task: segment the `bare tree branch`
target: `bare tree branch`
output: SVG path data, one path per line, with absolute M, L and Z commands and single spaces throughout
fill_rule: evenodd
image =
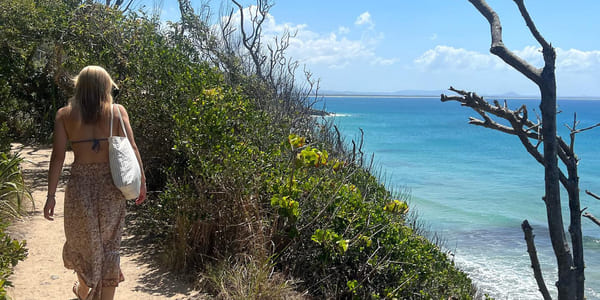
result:
M 588 212 L 585 212 L 583 215 L 583 217 L 585 217 L 589 219 L 597 225 L 600 226 L 600 219 L 597 218 Z
M 484 0 L 469 0 L 489 22 L 490 26 L 492 40 L 491 45 L 490 52 L 496 55 L 508 64 L 516 69 L 521 73 L 531 80 L 539 84 L 541 81 L 541 76 L 542 70 L 534 67 L 522 59 L 504 46 L 502 39 L 502 27 L 498 16 L 495 11 L 494 12 Z
M 517 5 L 521 14 L 526 22 L 527 26 L 530 30 L 535 39 L 541 44 L 543 48 L 551 48 L 551 46 L 541 35 L 537 29 L 530 16 L 524 5 L 524 4 L 523 0 L 514 0 L 514 1 Z
M 600 123 L 599 123 L 597 124 L 596 124 L 592 126 L 585 128 L 576 130 L 575 133 L 581 133 L 581 132 L 589 130 L 600 126 Z
M 594 198 L 598 200 L 600 200 L 600 196 L 588 190 L 585 190 L 586 193 Z
M 246 30 L 244 24 L 244 8 L 237 0 L 231 0 L 238 8 L 240 12 L 240 29 L 242 36 L 242 41 L 244 46 L 248 51 L 256 67 L 256 72 L 259 78 L 263 79 L 264 77 L 262 66 L 267 57 L 262 54 L 261 47 L 262 25 L 266 18 L 269 10 L 272 5 L 267 2 L 267 0 L 258 0 L 254 16 L 251 9 L 250 12 L 251 30 L 249 34 Z
M 546 286 L 544 281 L 540 266 L 534 241 L 534 237 L 535 237 L 532 233 L 532 228 L 526 219 L 521 224 L 527 246 L 527 251 L 529 255 L 531 263 L 531 266 L 534 272 L 534 276 L 536 280 L 539 290 L 545 300 L 550 300 L 552 299 Z
M 511 110 L 506 106 L 499 105 L 499 103 L 493 106 L 475 93 L 472 93 L 450 87 L 450 90 L 462 95 L 462 97 L 441 95 L 441 102 L 452 100 L 460 102 L 464 106 L 470 107 L 484 117 L 484 121 L 473 118 L 468 123 L 497 130 L 509 134 L 518 136 L 520 140 L 527 150 L 539 163 L 544 164 L 542 154 L 536 148 L 528 139 L 541 140 L 539 133 L 528 130 L 535 126 L 539 126 L 539 124 L 535 124 L 529 120 L 524 118 L 527 116 L 525 105 L 515 111 Z M 489 113 L 493 115 L 509 121 L 512 127 L 505 126 L 494 121 L 484 113 Z

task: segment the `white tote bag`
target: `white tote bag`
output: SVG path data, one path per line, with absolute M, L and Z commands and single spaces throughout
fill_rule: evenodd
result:
M 127 134 L 121 115 L 120 109 L 117 107 L 120 123 L 125 136 L 113 136 L 113 113 L 114 105 L 111 106 L 110 131 L 110 136 L 108 137 L 109 155 L 110 165 L 113 181 L 116 187 L 122 192 L 126 199 L 134 199 L 139 196 L 141 184 L 141 170 L 137 158 L 129 140 Z

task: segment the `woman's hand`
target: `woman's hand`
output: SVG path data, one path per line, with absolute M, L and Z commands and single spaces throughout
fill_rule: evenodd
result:
M 135 202 L 136 205 L 140 205 L 141 204 L 145 201 L 146 197 L 147 190 L 145 182 L 141 185 L 140 189 L 140 193 L 138 197 Z
M 44 217 L 48 220 L 53 221 L 54 210 L 56 202 L 55 201 L 55 197 L 53 196 L 48 196 L 46 202 L 44 206 Z

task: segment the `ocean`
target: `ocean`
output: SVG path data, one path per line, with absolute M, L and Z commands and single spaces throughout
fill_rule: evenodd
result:
M 546 213 L 542 198 L 544 192 L 543 167 L 527 153 L 517 137 L 467 123 L 469 116 L 480 117 L 474 111 L 455 102 L 443 103 L 437 98 L 385 97 L 325 97 L 313 107 L 334 113 L 333 119 L 347 141 L 360 139 L 360 128 L 364 131 L 364 153 L 374 155 L 374 165 L 381 174 L 383 182 L 392 190 L 409 190 L 411 196 L 410 205 L 429 229 L 442 237 L 446 250 L 451 251 L 458 267 L 467 272 L 480 289 L 497 299 L 541 299 L 531 268 L 520 223 L 527 218 L 533 227 L 537 249 L 547 286 L 555 296 L 556 265 L 547 230 Z M 581 206 L 600 218 L 600 202 L 582 192 L 587 189 L 600 195 L 600 127 L 576 135 L 575 151 L 580 159 L 579 166 Z M 586 269 L 586 295 L 588 299 L 600 299 L 600 228 L 584 217 L 583 222 L 584 250 Z M 575 111 L 579 122 L 578 129 L 600 123 L 600 101 L 586 100 L 558 100 L 558 133 L 568 142 L 568 130 L 563 124 L 572 125 Z M 539 111 L 539 99 L 507 99 L 508 106 L 514 110 L 524 103 L 528 108 L 530 117 L 534 118 Z M 566 207 L 567 197 L 563 192 L 562 203 Z M 563 215 L 568 226 L 568 214 L 565 208 Z

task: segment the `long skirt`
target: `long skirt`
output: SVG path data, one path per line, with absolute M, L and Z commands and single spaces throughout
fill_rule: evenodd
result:
M 66 268 L 74 270 L 91 290 L 87 299 L 100 299 L 102 287 L 116 287 L 124 279 L 120 269 L 120 255 L 119 251 L 126 212 L 126 205 L 124 197 L 113 183 L 108 163 L 102 163 L 80 164 L 74 163 L 71 169 L 71 176 L 66 187 L 64 205 L 64 225 L 66 240 L 63 250 L 63 261 Z

